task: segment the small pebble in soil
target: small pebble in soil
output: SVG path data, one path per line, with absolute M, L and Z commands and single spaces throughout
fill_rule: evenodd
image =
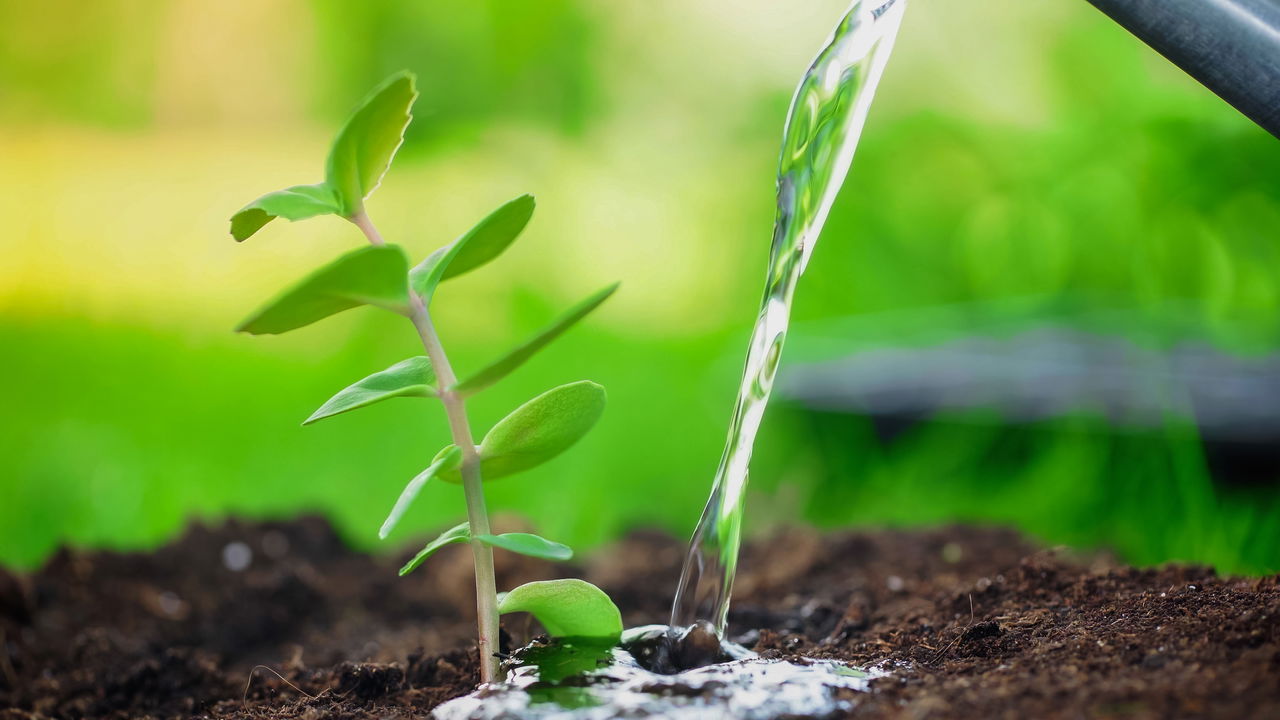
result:
M 159 594 L 157 598 L 157 603 L 162 613 L 169 618 L 180 619 L 186 615 L 186 605 L 178 595 L 172 592 L 167 591 Z
M 222 548 L 222 561 L 224 566 L 228 569 L 234 572 L 241 572 L 248 568 L 252 561 L 253 553 L 247 544 L 239 541 L 229 543 Z
M 948 542 L 943 547 L 941 553 L 943 560 L 950 564 L 955 564 L 959 562 L 963 559 L 963 549 L 959 544 L 952 542 Z
M 267 556 L 276 560 L 281 560 L 287 556 L 290 548 L 290 543 L 288 537 L 282 532 L 278 530 L 271 530 L 264 533 L 261 540 L 262 549 Z

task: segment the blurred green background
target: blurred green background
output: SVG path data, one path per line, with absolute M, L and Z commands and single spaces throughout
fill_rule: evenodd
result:
M 319 178 L 328 141 L 352 105 L 383 76 L 405 67 L 418 73 L 422 94 L 404 151 L 369 207 L 385 235 L 420 256 L 454 238 L 496 205 L 530 191 L 540 206 L 524 238 L 489 269 L 446 286 L 437 303 L 438 322 L 457 365 L 474 368 L 597 287 L 621 279 L 623 291 L 565 339 L 473 404 L 473 421 L 482 429 L 537 392 L 584 377 L 607 386 L 611 404 L 598 429 L 570 453 L 530 474 L 490 485 L 491 504 L 512 524 L 516 513 L 548 536 L 589 549 L 639 525 L 688 534 L 700 512 L 717 459 L 767 259 L 777 147 L 792 87 L 844 8 L 843 1 L 687 0 L 401 2 L 133 0 L 0 0 L 0 563 L 30 568 L 61 544 L 141 549 L 166 540 L 191 519 L 324 512 L 356 546 L 376 547 L 376 529 L 401 488 L 447 439 L 442 415 L 433 404 L 395 401 L 304 429 L 298 423 L 339 387 L 418 352 L 411 329 L 396 317 L 362 309 L 284 337 L 236 337 L 229 328 L 282 286 L 362 240 L 353 227 L 333 218 L 272 225 L 241 247 L 226 234 L 229 214 L 262 192 Z M 833 350 L 805 339 L 844 321 L 846 350 L 903 342 L 904 317 L 924 344 L 967 335 L 999 317 L 1007 329 L 1063 322 L 1058 308 L 1125 313 L 1108 331 L 1160 349 L 1204 341 L 1225 353 L 1263 357 L 1280 346 L 1280 144 L 1079 0 L 913 1 L 852 171 L 797 296 L 797 328 L 783 368 Z M 769 412 L 753 471 L 749 532 L 807 520 L 823 526 L 1010 523 L 1047 542 L 1111 548 L 1132 562 L 1202 561 L 1228 571 L 1280 570 L 1279 476 L 1241 483 L 1211 474 L 1193 419 L 1172 409 L 1163 427 L 1121 432 L 1088 411 L 1031 424 L 1002 421 L 998 413 L 942 412 L 886 437 L 869 417 L 813 412 L 781 402 Z M 464 514 L 460 492 L 430 486 L 394 540 L 405 543 Z

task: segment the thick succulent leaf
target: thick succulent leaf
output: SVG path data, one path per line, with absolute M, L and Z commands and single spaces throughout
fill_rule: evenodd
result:
M 342 390 L 327 401 L 303 422 L 304 425 L 392 398 L 401 397 L 433 397 L 439 394 L 435 386 L 436 376 L 427 356 L 417 356 L 400 362 L 382 371 L 373 374 Z
M 405 575 L 419 567 L 423 562 L 440 549 L 448 545 L 466 543 L 470 541 L 469 522 L 464 522 L 446 531 L 429 543 L 398 571 L 400 576 Z
M 404 132 L 411 120 L 411 108 L 418 96 L 415 84 L 415 75 L 402 70 L 384 81 L 366 97 L 341 130 L 331 150 L 326 167 L 326 182 L 333 190 L 343 215 L 349 217 L 360 210 L 364 199 L 376 189 L 403 140 Z
M 522 405 L 494 426 L 486 435 L 479 447 L 484 477 L 499 478 L 537 466 L 562 453 L 579 440 L 592 428 L 602 415 L 606 400 L 604 387 L 589 381 L 579 381 L 552 389 Z
M 296 221 L 324 214 L 336 214 L 340 212 L 338 202 L 330 188 L 324 183 L 313 185 L 299 185 L 264 195 L 238 211 L 231 219 L 231 234 L 236 241 L 244 241 L 276 217 Z
M 488 534 L 474 536 L 478 540 L 487 545 L 532 557 L 555 561 L 566 561 L 572 558 L 574 552 L 569 546 L 548 540 L 536 535 L 527 533 L 506 533 L 499 535 Z
M 457 447 L 450 445 L 439 453 L 429 466 L 410 481 L 406 486 L 379 531 L 379 537 L 384 540 L 398 523 L 426 483 L 440 472 L 457 466 L 461 454 Z
M 397 245 L 365 247 L 347 254 L 309 276 L 242 322 L 237 331 L 259 334 L 276 334 L 302 327 L 339 312 L 363 305 L 373 305 L 404 314 L 410 311 L 406 275 L 408 265 L 406 255 Z
M 499 613 L 530 612 L 543 626 L 549 635 L 556 637 L 594 638 L 617 641 L 623 628 L 619 610 L 605 593 L 596 586 L 579 579 L 558 579 L 524 584 L 500 596 L 498 607 Z
M 482 478 L 487 481 L 515 474 L 546 462 L 563 452 L 584 436 L 598 420 L 604 409 L 606 395 L 603 387 L 590 381 L 580 381 L 552 389 L 522 405 L 494 426 L 479 445 Z M 460 472 L 448 471 L 440 474 L 442 480 L 456 483 L 461 482 Z
M 617 290 L 620 285 L 615 283 L 582 301 L 560 317 L 553 323 L 499 359 L 457 385 L 455 389 L 465 395 L 473 394 L 495 383 L 513 371 L 595 309 Z
M 523 195 L 499 207 L 479 223 L 449 245 L 436 250 L 412 271 L 410 283 L 414 291 L 429 301 L 439 283 L 474 269 L 490 261 L 499 255 L 517 238 L 531 218 L 535 205 L 532 195 Z

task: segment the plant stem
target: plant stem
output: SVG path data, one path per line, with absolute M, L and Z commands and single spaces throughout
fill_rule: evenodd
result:
M 370 243 L 375 246 L 381 246 L 386 244 L 364 209 L 362 208 L 348 219 L 362 231 Z
M 461 473 L 471 535 L 476 536 L 491 534 L 483 489 L 479 456 L 467 415 L 463 396 L 450 388 L 457 384 L 457 379 L 442 345 L 424 301 L 417 293 L 410 292 L 411 306 L 410 316 L 437 376 L 440 391 L 439 396 L 445 408 L 453 441 L 461 452 Z M 499 630 L 496 583 L 492 548 L 474 539 L 470 543 L 474 559 L 481 681 L 487 683 L 499 680 L 498 650 Z M 349 219 L 359 227 L 372 245 L 383 245 L 383 240 L 368 216 L 362 210 Z

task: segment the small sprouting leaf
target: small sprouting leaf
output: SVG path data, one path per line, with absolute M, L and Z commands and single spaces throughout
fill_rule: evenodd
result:
M 404 132 L 411 120 L 411 108 L 418 96 L 414 74 L 402 71 L 387 79 L 368 95 L 342 128 L 333 144 L 326 166 L 326 183 L 335 195 L 341 214 L 349 218 L 361 210 L 364 199 L 376 189 L 403 140 Z
M 590 381 L 579 381 L 552 389 L 520 406 L 492 428 L 479 445 L 482 478 L 487 481 L 518 473 L 548 461 L 566 450 L 584 436 L 598 420 L 604 409 L 606 395 L 603 387 Z M 460 472 L 447 470 L 438 476 L 443 480 L 456 483 L 461 482 Z
M 572 558 L 573 550 L 568 546 L 560 543 L 547 540 L 537 535 L 526 533 L 505 533 L 500 535 L 487 534 L 474 536 L 476 539 L 487 545 L 532 557 L 555 561 L 566 561 Z
M 524 584 L 499 597 L 498 613 L 527 612 L 532 613 L 552 637 L 598 638 L 616 641 L 620 636 L 623 628 L 619 610 L 606 594 L 596 586 L 579 579 L 558 579 Z
M 303 422 L 304 425 L 392 398 L 401 397 L 434 397 L 439 393 L 434 386 L 436 377 L 429 359 L 424 356 L 417 356 L 400 362 L 384 370 L 366 377 L 342 390 L 327 401 Z
M 419 567 L 423 562 L 440 549 L 451 544 L 468 543 L 470 538 L 469 522 L 464 522 L 446 531 L 429 543 L 407 563 L 399 570 L 399 575 L 403 576 Z
M 340 210 L 337 199 L 328 185 L 322 183 L 314 185 L 299 185 L 264 195 L 246 206 L 231 217 L 231 234 L 236 241 L 241 242 L 250 237 L 274 218 L 280 217 L 290 221 L 296 221 L 324 214 L 338 214 Z
M 276 334 L 302 327 L 339 312 L 363 305 L 373 305 L 404 314 L 410 312 L 406 275 L 408 263 L 405 254 L 397 245 L 366 247 L 347 254 L 309 276 L 242 322 L 237 331 L 255 334 Z
M 456 446 L 450 445 L 439 453 L 428 467 L 412 479 L 406 486 L 380 529 L 379 534 L 380 539 L 385 539 L 403 516 L 424 485 L 432 478 L 436 476 L 442 471 L 456 467 L 460 460 L 461 453 Z
M 617 290 L 619 284 L 615 283 L 582 301 L 537 334 L 499 359 L 453 388 L 464 395 L 471 395 L 499 381 L 595 309 Z
M 429 301 L 439 283 L 479 267 L 501 254 L 520 234 L 531 218 L 535 205 L 534 197 L 526 194 L 504 204 L 452 243 L 435 251 L 411 271 L 410 283 L 414 291 Z
M 262 196 L 237 212 L 231 219 L 231 233 L 236 241 L 244 241 L 277 216 L 295 221 L 323 214 L 336 214 L 349 218 L 361 210 L 364 199 L 376 188 L 403 140 L 404 131 L 411 119 L 410 110 L 417 97 L 414 76 L 405 70 L 385 80 L 363 101 L 338 134 L 327 160 L 325 182 L 313 185 L 298 185 Z

